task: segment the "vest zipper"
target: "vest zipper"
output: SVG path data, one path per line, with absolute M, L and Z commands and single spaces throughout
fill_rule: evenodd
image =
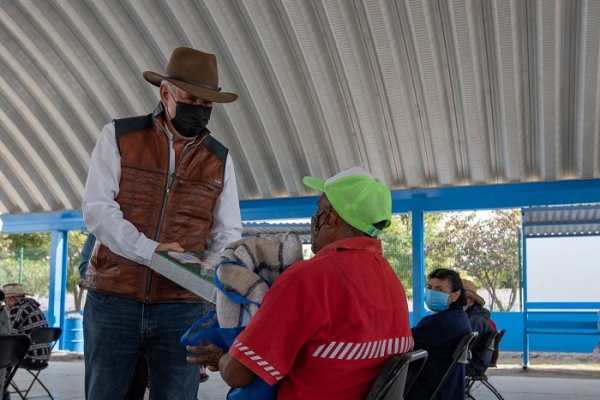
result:
M 191 148 L 200 145 L 203 141 L 208 135 L 207 133 L 199 139 L 200 140 L 193 144 L 184 148 L 176 166 L 171 176 L 170 183 L 168 178 L 165 191 L 165 196 L 161 207 L 161 211 L 157 228 L 156 234 L 154 240 L 158 242 L 159 236 L 161 229 L 167 202 L 170 193 L 170 189 L 173 183 L 174 179 L 175 173 L 179 167 L 186 152 Z M 150 289 L 154 270 L 150 269 L 150 271 L 147 282 L 145 298 L 148 302 L 150 295 Z M 168 149 L 168 155 L 167 160 L 170 165 L 170 149 Z

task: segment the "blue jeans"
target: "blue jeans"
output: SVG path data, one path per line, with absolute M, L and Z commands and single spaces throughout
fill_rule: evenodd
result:
M 187 351 L 179 341 L 181 337 L 193 323 L 204 315 L 205 303 L 168 303 L 148 304 L 125 298 L 89 290 L 84 309 L 83 328 L 84 334 L 85 392 L 87 400 L 124 400 L 132 379 L 138 354 L 146 358 L 149 371 L 150 395 L 153 400 L 196 400 L 199 386 L 199 365 L 189 364 L 186 360 Z

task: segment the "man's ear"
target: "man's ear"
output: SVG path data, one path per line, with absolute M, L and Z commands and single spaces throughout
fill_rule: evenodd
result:
M 330 229 L 335 229 L 339 227 L 341 223 L 345 223 L 345 222 L 333 208 L 331 208 L 331 214 L 330 216 L 325 223 L 326 227 Z
M 169 90 L 167 86 L 163 84 L 161 84 L 159 88 L 159 93 L 161 101 L 162 101 L 164 105 L 168 99 L 169 94 L 170 96 Z

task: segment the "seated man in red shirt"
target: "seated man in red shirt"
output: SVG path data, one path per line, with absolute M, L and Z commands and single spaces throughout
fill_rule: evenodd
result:
M 271 385 L 279 383 L 277 399 L 364 399 L 388 358 L 412 350 L 413 342 L 410 329 L 407 302 L 403 286 L 383 255 L 381 241 L 376 238 L 380 231 L 391 224 L 391 195 L 387 186 L 361 167 L 352 167 L 327 180 L 305 177 L 303 181 L 307 186 L 323 192 L 318 202 L 318 208 L 311 221 L 312 249 L 316 256 L 311 259 L 298 262 L 287 269 L 274 283 L 267 293 L 259 310 L 236 340 L 228 353 L 213 347 L 188 346 L 188 350 L 197 355 L 188 357 L 188 362 L 208 365 L 211 370 L 219 369 L 225 382 L 232 387 L 245 387 L 258 376 Z

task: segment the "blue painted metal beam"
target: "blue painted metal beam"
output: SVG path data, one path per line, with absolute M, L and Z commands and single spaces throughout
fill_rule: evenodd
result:
M 69 211 L 13 214 L 0 215 L 2 222 L 2 232 L 6 234 L 18 234 L 25 233 L 46 232 L 55 230 L 70 231 L 85 230 L 85 224 L 84 224 L 81 210 L 73 210 Z
M 584 203 L 600 203 L 600 179 L 490 185 L 421 189 L 392 191 L 392 213 L 407 213 L 417 210 L 428 212 L 461 211 L 506 208 L 518 208 L 527 206 L 577 204 Z M 247 221 L 304 218 L 310 218 L 316 209 L 318 196 L 245 200 L 240 201 L 242 220 Z M 81 210 L 59 212 L 15 214 L 0 215 L 4 233 L 21 233 L 50 231 L 55 229 L 64 230 L 85 230 Z
M 525 206 L 558 205 L 589 203 L 600 203 L 600 179 L 589 179 L 585 180 L 569 180 L 561 181 L 472 186 L 392 191 L 393 213 L 409 212 L 416 208 L 426 212 L 458 211 L 509 208 L 519 208 Z
M 412 246 L 413 290 L 413 325 L 415 325 L 425 316 L 424 301 L 425 274 L 424 231 L 424 213 L 419 211 L 414 211 L 412 215 Z
M 53 230 L 51 234 L 50 265 L 50 281 L 48 307 L 47 317 L 49 326 L 58 326 L 65 327 L 65 310 L 67 271 L 67 261 L 68 231 Z M 59 349 L 64 349 L 66 334 L 61 336 L 59 343 Z
M 527 327 L 527 318 L 528 312 L 527 308 L 528 302 L 528 289 L 527 264 L 527 240 L 528 239 L 524 238 L 522 244 L 522 271 L 523 293 L 522 305 L 523 311 L 523 368 L 526 369 L 529 364 L 529 338 L 527 330 L 525 327 Z

